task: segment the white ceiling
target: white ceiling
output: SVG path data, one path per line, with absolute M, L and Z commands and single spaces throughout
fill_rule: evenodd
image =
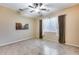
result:
M 65 8 L 66 8 L 70 7 L 76 4 L 73 3 L 45 3 L 48 8 L 50 8 L 50 11 L 48 12 L 42 12 L 42 15 L 46 15 L 52 12 L 57 12 L 55 11 L 61 10 Z M 25 8 L 27 7 L 29 3 L 0 3 L 0 5 L 13 9 L 17 11 L 18 11 L 19 8 L 22 8 L 20 9 Z M 31 17 L 35 16 L 38 16 L 40 14 L 36 13 L 30 13 L 26 11 L 26 14 L 24 11 L 24 15 L 29 16 L 33 16 Z

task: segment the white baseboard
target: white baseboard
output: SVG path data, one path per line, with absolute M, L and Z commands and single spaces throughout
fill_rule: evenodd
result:
M 73 44 L 65 43 L 65 44 L 77 47 L 79 47 L 79 45 Z
M 26 38 L 21 39 L 14 41 L 9 42 L 1 44 L 0 45 L 1 46 L 3 46 L 11 44 L 18 42 L 25 40 L 32 39 L 32 37 L 28 37 Z

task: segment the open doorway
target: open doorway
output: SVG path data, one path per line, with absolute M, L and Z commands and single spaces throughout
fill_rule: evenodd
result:
M 43 39 L 51 41 L 53 41 L 57 42 L 58 40 L 59 35 L 58 32 L 59 34 L 58 23 L 58 17 L 53 17 L 51 18 L 47 18 L 42 20 L 43 26 L 42 24 L 43 28 L 42 26 L 43 31 L 42 35 L 43 33 Z
M 57 42 L 61 43 L 65 43 L 65 15 L 61 15 L 61 16 L 49 18 L 43 19 L 40 20 L 39 25 L 40 29 L 39 27 L 39 31 L 40 35 L 39 33 L 39 38 L 43 39 Z

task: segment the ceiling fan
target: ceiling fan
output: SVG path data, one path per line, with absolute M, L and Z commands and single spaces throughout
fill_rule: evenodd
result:
M 20 7 L 19 11 L 21 11 L 32 10 L 28 12 L 32 12 L 30 13 L 34 12 L 38 12 L 38 13 L 42 11 L 46 11 L 45 12 L 47 11 L 48 13 L 49 9 L 47 9 L 43 3 L 33 3 L 32 5 L 28 5 L 28 7 L 26 8 L 21 9 Z

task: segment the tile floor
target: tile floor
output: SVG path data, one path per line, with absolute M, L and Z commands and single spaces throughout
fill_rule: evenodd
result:
M 77 47 L 72 46 L 68 45 L 61 44 L 54 42 L 47 41 L 43 40 L 39 40 L 38 38 L 38 40 L 34 39 L 28 39 L 30 40 L 26 40 L 15 43 L 9 45 L 3 46 L 0 47 L 0 55 L 79 55 L 79 48 Z

